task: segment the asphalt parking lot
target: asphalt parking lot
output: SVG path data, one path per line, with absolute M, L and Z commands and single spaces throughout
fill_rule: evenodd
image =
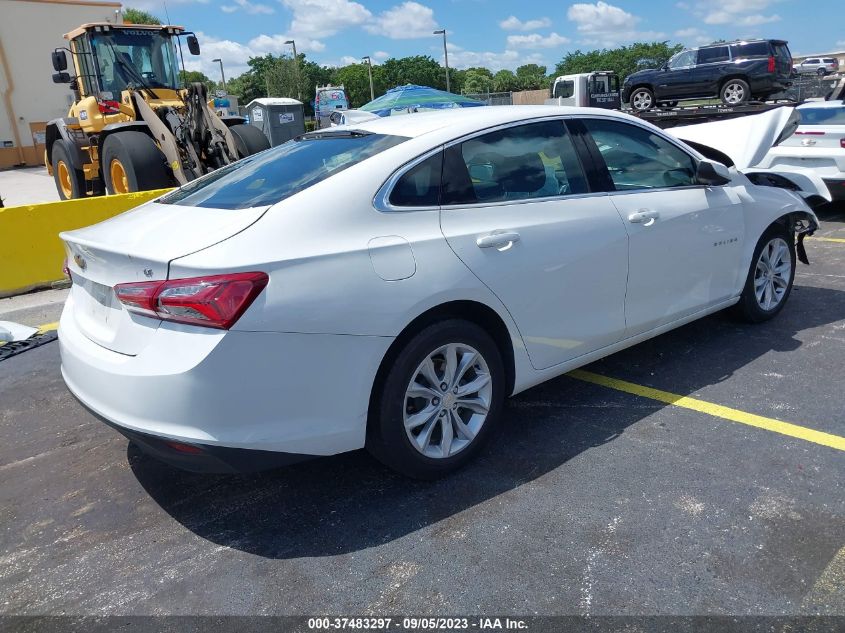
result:
M 750 615 L 845 614 L 845 304 L 845 206 L 821 212 L 822 230 L 807 245 L 812 266 L 799 266 L 792 298 L 777 320 L 751 327 L 720 313 L 593 364 L 578 378 L 564 375 L 508 402 L 506 423 L 480 459 L 453 477 L 430 484 L 394 476 L 361 451 L 252 476 L 209 476 L 181 472 L 139 454 L 124 438 L 92 418 L 71 397 L 61 381 L 57 344 L 48 344 L 0 363 L 0 613 L 92 615 L 173 614 L 615 614 L 745 614 Z M 696 399 L 668 405 L 642 386 Z M 594 374 L 615 380 L 595 385 Z

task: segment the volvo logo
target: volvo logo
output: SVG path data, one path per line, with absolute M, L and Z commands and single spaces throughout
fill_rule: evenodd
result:
M 77 266 L 83 271 L 87 268 L 87 263 L 85 259 L 80 255 L 79 254 L 75 254 L 73 259 Z

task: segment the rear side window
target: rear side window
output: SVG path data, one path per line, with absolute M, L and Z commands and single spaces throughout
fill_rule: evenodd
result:
M 772 53 L 770 45 L 768 42 L 752 42 L 733 45 L 731 47 L 734 58 L 744 58 L 767 57 Z
M 685 186 L 696 185 L 696 163 L 691 156 L 673 144 L 647 129 L 631 124 L 615 121 L 587 118 L 584 122 L 604 160 L 612 180 L 617 191 Z
M 802 108 L 797 110 L 800 116 L 800 125 L 845 125 L 845 106 L 842 107 L 814 108 Z
M 587 192 L 587 184 L 572 142 L 562 122 L 558 120 L 520 125 L 488 133 L 447 148 L 444 155 L 442 205 L 448 205 L 511 201 L 543 198 Z
M 406 140 L 406 137 L 358 132 L 331 133 L 327 132 L 299 138 L 219 169 L 204 177 L 188 184 L 160 199 L 160 203 L 222 209 L 240 209 L 274 204 Z
M 778 59 L 784 61 L 790 61 L 791 63 L 792 58 L 790 50 L 786 44 L 775 44 L 774 47 L 774 56 Z
M 393 187 L 389 199 L 391 205 L 399 207 L 423 207 L 438 206 L 440 202 L 440 189 L 442 165 L 442 152 L 437 152 L 436 154 L 424 160 L 404 173 Z
M 728 46 L 718 46 L 720 47 L 704 48 L 700 49 L 698 55 L 698 64 L 703 64 L 730 61 L 730 54 Z
M 832 58 L 825 58 L 824 60 L 823 58 L 823 63 L 828 64 L 834 64 L 838 61 Z

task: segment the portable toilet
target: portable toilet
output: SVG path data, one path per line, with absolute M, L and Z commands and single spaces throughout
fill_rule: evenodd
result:
M 304 111 L 304 104 L 296 99 L 288 98 L 259 98 L 251 101 L 247 107 L 247 114 L 250 124 L 260 128 L 270 142 L 270 146 L 277 146 L 305 132 Z

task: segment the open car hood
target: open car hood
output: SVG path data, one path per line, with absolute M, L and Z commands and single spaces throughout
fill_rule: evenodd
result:
M 772 147 L 778 144 L 793 134 L 800 123 L 800 117 L 793 107 L 780 107 L 758 114 L 720 121 L 673 127 L 665 131 L 682 140 L 712 147 L 726 154 L 733 162 L 735 167 L 741 171 L 758 164 Z

